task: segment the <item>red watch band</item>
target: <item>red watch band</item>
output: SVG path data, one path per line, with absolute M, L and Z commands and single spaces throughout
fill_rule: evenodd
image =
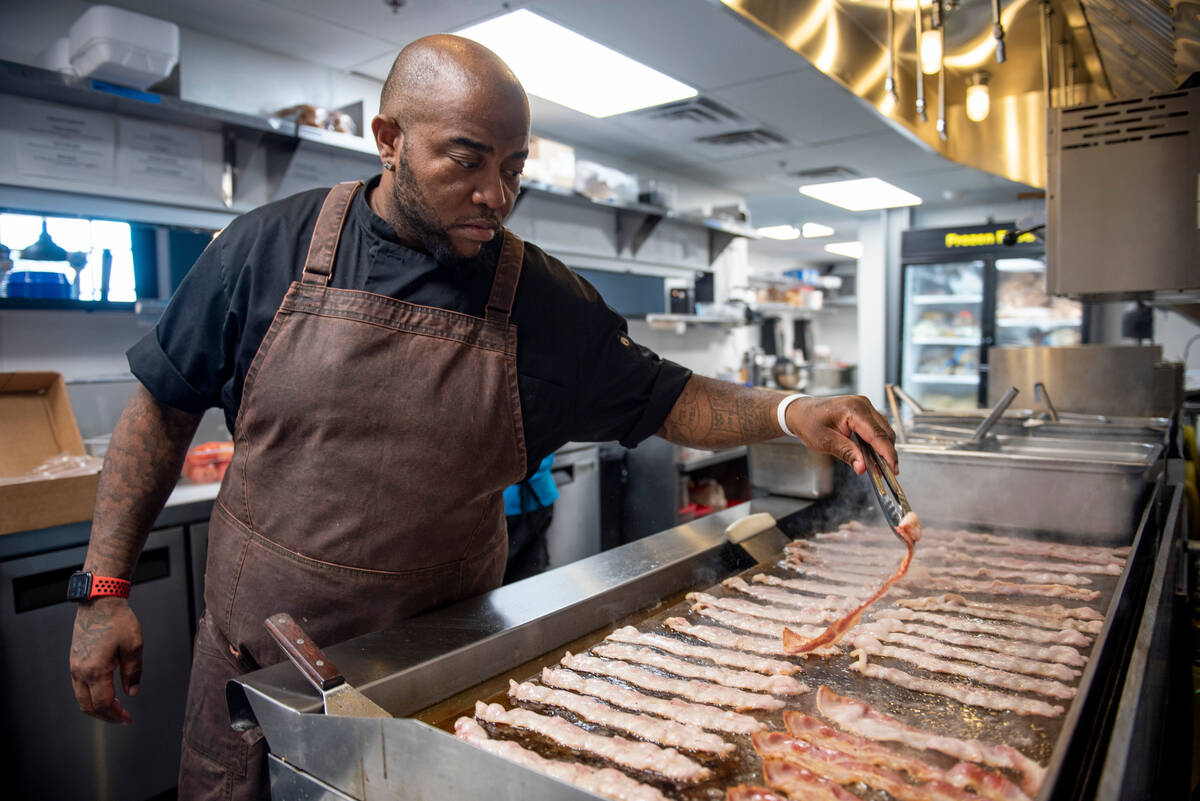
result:
M 130 593 L 130 582 L 124 579 L 93 575 L 90 593 L 87 600 L 105 596 L 114 596 L 128 598 Z

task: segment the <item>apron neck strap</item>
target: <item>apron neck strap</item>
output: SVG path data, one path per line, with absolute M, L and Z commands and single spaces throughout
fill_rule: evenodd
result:
M 330 190 L 323 203 L 314 228 L 302 275 L 302 283 L 324 287 L 328 285 L 341 233 L 353 199 L 362 186 L 362 181 L 339 183 Z
M 524 241 L 507 229 L 503 229 L 503 240 L 489 299 L 487 304 L 485 318 L 490 321 L 508 322 L 522 266 L 524 250 Z

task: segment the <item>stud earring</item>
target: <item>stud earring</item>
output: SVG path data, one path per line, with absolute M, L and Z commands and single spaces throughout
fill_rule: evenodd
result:
M 385 161 L 383 164 L 384 169 L 390 171 L 393 169 L 393 164 L 389 161 Z

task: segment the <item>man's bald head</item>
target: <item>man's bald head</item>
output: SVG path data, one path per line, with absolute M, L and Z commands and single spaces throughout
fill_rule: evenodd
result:
M 528 100 L 519 81 L 505 63 L 493 52 L 475 41 L 450 34 L 436 34 L 418 39 L 406 46 L 397 56 L 382 90 L 380 108 L 381 113 L 397 120 L 402 128 L 413 122 L 427 120 L 448 102 L 484 102 L 493 109 L 506 106 L 519 108 L 528 120 Z

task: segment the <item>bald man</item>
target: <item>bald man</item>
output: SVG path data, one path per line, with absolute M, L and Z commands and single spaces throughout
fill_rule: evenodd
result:
M 84 575 L 70 658 L 72 682 L 81 711 L 109 722 L 132 723 L 114 690 L 114 671 L 128 696 L 139 691 L 142 641 L 138 620 L 122 596 L 151 525 L 172 488 L 202 411 L 221 406 L 235 440 L 235 455 L 217 496 L 210 525 L 204 614 L 198 626 L 184 732 L 180 799 L 246 799 L 266 797 L 262 735 L 232 731 L 223 689 L 227 680 L 283 658 L 262 624 L 271 613 L 288 612 L 320 643 L 331 644 L 500 586 L 507 548 L 502 490 L 532 472 L 543 458 L 567 442 L 617 440 L 630 447 L 654 434 L 690 447 L 719 448 L 791 434 L 862 469 L 862 457 L 848 437 L 857 431 L 894 464 L 891 430 L 864 398 L 810 400 L 697 377 L 629 340 L 625 323 L 585 280 L 501 227 L 514 206 L 529 140 L 529 104 L 517 79 L 494 54 L 468 39 L 434 35 L 402 50 L 384 87 L 380 114 L 371 122 L 383 172 L 366 182 L 302 193 L 239 216 L 199 257 L 155 329 L 129 351 L 129 366 L 141 385 L 114 430 L 101 480 Z

